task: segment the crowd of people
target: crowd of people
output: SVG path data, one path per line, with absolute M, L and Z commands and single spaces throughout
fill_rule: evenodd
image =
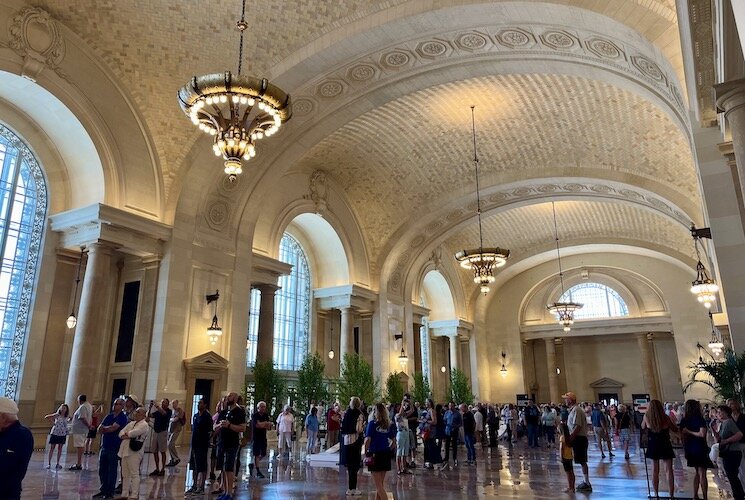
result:
M 672 465 L 676 447 L 682 447 L 687 465 L 693 469 L 693 498 L 708 498 L 707 470 L 717 468 L 725 473 L 735 500 L 745 500 L 742 481 L 745 477 L 745 418 L 736 399 L 714 408 L 690 399 L 683 405 L 652 400 L 643 414 L 624 405 L 580 404 L 572 391 L 562 395 L 563 403 L 537 405 L 531 400 L 522 405 L 464 404 L 435 404 L 431 398 L 420 404 L 406 394 L 401 402 L 366 406 L 359 398 L 353 396 L 344 410 L 338 402 L 327 406 L 313 402 L 300 419 L 289 404 L 272 419 L 266 402 L 258 402 L 253 412 L 248 412 L 240 395 L 231 391 L 211 412 L 204 400 L 199 400 L 192 419 L 189 464 L 193 479 L 184 496 L 217 495 L 217 500 L 231 500 L 236 488 L 236 472 L 241 470 L 241 452 L 246 446 L 251 449 L 247 473 L 258 480 L 265 478 L 262 465 L 268 454 L 268 431 L 276 429 L 279 457 L 291 456 L 298 428 L 307 434 L 306 454 L 319 452 L 323 443 L 328 451 L 339 448 L 339 464 L 347 469 L 347 496 L 358 496 L 357 477 L 363 465 L 370 471 L 376 490 L 376 499 L 386 499 L 385 475 L 395 467 L 397 475 L 411 474 L 418 467 L 433 470 L 477 465 L 477 447 L 496 447 L 501 440 L 507 447 L 524 438 L 527 448 L 556 448 L 568 483 L 565 492 L 592 492 L 588 463 L 589 438 L 591 434 L 602 458 L 614 456 L 614 449 L 630 460 L 629 447 L 635 427 L 640 429 L 639 443 L 646 459 L 652 461 L 652 487 L 655 497 L 659 495 L 661 465 L 665 466 L 667 489 L 672 498 L 676 492 Z M 68 470 L 79 471 L 92 431 L 100 436 L 98 463 L 100 490 L 93 498 L 138 498 L 141 479 L 140 468 L 147 441 L 154 456 L 155 469 L 150 476 L 162 476 L 167 468 L 181 463 L 176 444 L 187 418 L 178 401 L 162 400 L 144 407 L 133 394 L 116 400 L 106 417 L 89 404 L 85 395 L 80 395 L 74 414 L 65 403 L 45 417 L 51 424 L 47 467 L 51 469 L 56 450 L 55 469 L 61 469 L 60 456 L 68 435 L 72 436 L 76 462 Z M 29 458 L 33 441 L 28 430 L 17 421 L 18 405 L 6 398 L 0 398 L 0 443 L 11 448 L 23 444 L 29 449 L 15 456 Z M 20 462 L 7 465 L 20 479 L 11 486 L 20 495 L 21 481 L 27 469 Z M 579 465 L 583 479 L 576 485 L 574 466 Z M 465 461 L 459 462 L 460 447 L 465 446 Z M 325 440 L 318 439 L 323 423 L 326 429 Z

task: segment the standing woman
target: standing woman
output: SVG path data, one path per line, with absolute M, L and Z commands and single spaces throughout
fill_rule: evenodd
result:
M 695 468 L 695 474 L 693 484 L 694 490 L 693 497 L 698 498 L 699 485 L 703 493 L 703 499 L 707 500 L 708 496 L 708 483 L 706 473 L 707 468 L 715 468 L 709 457 L 709 450 L 706 439 L 707 431 L 707 427 L 702 412 L 700 403 L 696 400 L 690 399 L 685 402 L 684 416 L 681 421 L 680 425 L 683 441 L 687 466 Z
M 655 497 L 659 496 L 659 463 L 661 459 L 665 462 L 667 469 L 668 483 L 670 496 L 674 497 L 674 479 L 672 466 L 672 462 L 674 455 L 670 437 L 670 431 L 674 432 L 678 432 L 678 428 L 665 413 L 662 404 L 659 400 L 654 399 L 650 401 L 648 410 L 642 421 L 642 429 L 648 429 L 648 447 L 646 451 L 646 459 L 653 459 L 653 486 Z
M 719 455 L 723 462 L 725 471 L 731 487 L 734 500 L 741 500 L 745 499 L 745 492 L 738 476 L 739 469 L 742 453 L 740 449 L 739 442 L 743 435 L 732 418 L 732 410 L 727 405 L 722 405 L 718 407 L 719 419 L 721 423 L 718 430 L 712 429 L 716 440 L 719 444 Z
M 48 464 L 47 468 L 51 470 L 51 461 L 55 445 L 57 448 L 57 452 L 56 469 L 61 469 L 60 460 L 62 448 L 66 441 L 66 437 L 68 433 L 70 420 L 69 413 L 69 406 L 62 403 L 56 412 L 43 417 L 53 423 L 50 433 L 49 441 L 50 447 L 48 457 Z
M 630 413 L 625 404 L 620 404 L 615 419 L 615 425 L 616 432 L 619 436 L 620 444 L 624 447 L 625 459 L 629 460 L 630 456 L 628 451 L 631 438 L 631 427 L 632 421 Z
M 342 440 L 346 451 L 346 464 L 348 475 L 348 489 L 345 494 L 348 496 L 359 496 L 363 493 L 357 489 L 357 475 L 361 465 L 361 450 L 362 446 L 361 429 L 364 429 L 364 418 L 360 408 L 362 403 L 359 398 L 355 396 L 350 399 L 349 407 L 345 412 L 342 420 L 341 427 Z
M 543 405 L 543 412 L 541 416 L 541 422 L 543 427 L 544 435 L 546 436 L 547 446 L 549 448 L 555 444 L 556 416 L 556 414 L 550 409 L 548 405 Z
M 138 499 L 140 486 L 140 466 L 144 452 L 144 443 L 149 432 L 149 426 L 145 419 L 147 415 L 147 410 L 143 407 L 138 407 L 134 413 L 134 420 L 130 422 L 120 431 L 119 436 L 122 440 L 118 455 L 121 459 L 122 475 L 122 495 L 129 499 Z
M 442 462 L 438 437 L 438 430 L 440 421 L 441 421 L 439 412 L 432 399 L 426 399 L 426 410 L 422 416 L 421 427 L 421 433 L 424 446 L 424 454 L 425 468 L 430 468 L 439 467 Z
M 382 403 L 376 403 L 374 410 L 374 419 L 368 423 L 365 435 L 364 445 L 366 460 L 371 460 L 368 467 L 373 477 L 376 489 L 376 500 L 387 500 L 387 495 L 384 484 L 386 472 L 391 470 L 391 459 L 392 457 L 390 439 L 393 438 L 388 412 Z
M 312 454 L 315 448 L 317 435 L 318 434 L 319 426 L 318 417 L 317 419 L 318 408 L 314 406 L 310 409 L 310 414 L 306 415 L 305 425 L 307 436 L 307 454 Z
M 99 405 L 93 408 L 92 421 L 91 428 L 90 428 L 86 437 L 84 455 L 94 455 L 94 453 L 91 449 L 93 441 L 96 437 L 98 426 L 101 421 L 103 414 L 103 405 Z
M 278 443 L 279 453 L 282 454 L 284 450 L 289 455 L 292 451 L 292 435 L 294 424 L 294 416 L 291 411 L 291 406 L 286 405 L 283 412 L 277 417 Z

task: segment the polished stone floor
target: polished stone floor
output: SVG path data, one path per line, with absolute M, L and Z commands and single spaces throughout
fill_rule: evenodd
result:
M 406 499 L 512 498 L 520 499 L 533 498 L 543 499 L 601 497 L 620 499 L 646 498 L 648 494 L 644 462 L 633 448 L 630 461 L 623 460 L 622 451 L 613 458 L 602 459 L 594 444 L 590 445 L 590 475 L 594 493 L 565 494 L 566 480 L 556 449 L 528 449 L 523 442 L 512 446 L 502 444 L 497 448 L 477 448 L 477 466 L 463 465 L 440 473 L 419 468 L 410 476 L 387 475 L 386 486 L 389 498 Z M 259 480 L 245 476 L 245 465 L 236 498 L 286 499 L 317 498 L 333 499 L 344 498 L 346 487 L 346 470 L 337 468 L 308 467 L 303 453 L 294 453 L 292 459 L 271 460 L 267 479 Z M 24 484 L 24 498 L 45 499 L 88 499 L 99 490 L 96 456 L 87 457 L 83 471 L 75 472 L 65 470 L 72 457 L 63 455 L 64 470 L 47 470 L 44 451 L 36 451 L 33 456 Z M 189 486 L 186 466 L 169 468 L 165 477 L 152 478 L 142 475 L 141 498 L 183 498 L 183 490 Z M 676 498 L 690 498 L 692 474 L 680 456 L 674 462 Z M 729 484 L 714 471 L 709 471 L 709 498 L 728 498 Z M 358 487 L 370 498 L 374 498 L 374 485 L 368 472 L 361 470 Z M 146 453 L 141 472 L 145 475 L 154 469 L 153 457 Z M 578 485 L 581 479 L 581 470 L 575 465 Z M 669 496 L 665 487 L 661 486 L 661 498 Z M 461 447 L 459 455 L 465 458 L 465 449 Z M 245 456 L 244 465 L 251 458 Z M 182 456 L 189 451 L 183 448 Z

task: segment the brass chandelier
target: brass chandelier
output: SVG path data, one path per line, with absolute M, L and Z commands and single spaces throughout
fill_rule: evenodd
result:
M 575 312 L 583 307 L 583 304 L 576 303 L 571 300 L 567 302 L 557 302 L 547 305 L 547 309 L 552 313 L 556 314 L 558 321 L 563 327 L 564 332 L 569 332 L 574 322 L 574 316 Z M 559 241 L 555 207 L 555 203 L 552 202 L 553 221 L 554 227 L 557 256 L 561 289 L 561 293 L 560 297 L 563 296 L 565 291 L 563 279 L 563 273 L 561 265 Z
M 694 245 L 697 256 L 696 278 L 692 283 L 690 291 L 697 296 L 697 300 L 704 305 L 707 309 L 711 308 L 712 303 L 716 300 L 716 294 L 719 290 L 719 286 L 709 275 L 702 261 L 699 249 L 699 245 L 704 246 L 701 242 L 701 238 L 711 238 L 711 233 L 710 228 L 703 228 L 697 229 L 694 224 L 691 229 L 691 233 L 694 240 Z
M 455 258 L 463 268 L 472 270 L 474 275 L 474 282 L 480 285 L 480 290 L 485 296 L 490 290 L 489 285 L 495 281 L 494 273 L 494 269 L 500 267 L 504 266 L 510 254 L 509 250 L 494 247 L 484 248 L 483 243 L 480 197 L 479 172 L 479 160 L 477 154 L 474 110 L 475 106 L 471 106 L 473 149 L 474 154 L 473 159 L 476 176 L 477 212 L 479 228 L 479 248 L 475 249 L 463 250 L 456 253 Z
M 183 111 L 200 130 L 214 137 L 213 152 L 224 159 L 224 171 L 231 181 L 235 181 L 237 175 L 242 174 L 242 161 L 249 160 L 256 155 L 255 145 L 258 140 L 272 135 L 277 132 L 282 124 L 291 118 L 292 110 L 290 96 L 281 89 L 264 79 L 241 74 L 242 66 L 244 33 L 248 26 L 245 17 L 246 0 L 243 0 L 241 17 L 237 24 L 240 35 L 238 66 L 237 75 L 228 71 L 194 77 L 178 91 L 178 100 Z

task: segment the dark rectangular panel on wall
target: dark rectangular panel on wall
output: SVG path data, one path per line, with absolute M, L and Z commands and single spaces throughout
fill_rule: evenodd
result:
M 123 293 L 115 358 L 114 362 L 127 362 L 131 361 L 132 357 L 133 344 L 136 324 L 139 294 L 140 288 L 140 281 L 134 281 L 125 283 Z
M 355 326 L 354 328 L 353 326 L 354 346 L 354 352 L 358 354 L 360 353 L 360 328 Z
M 126 378 L 117 378 L 113 379 L 112 386 L 111 398 L 109 407 L 104 409 L 106 414 L 108 411 L 113 405 L 114 400 L 119 397 L 126 394 L 127 380 Z

